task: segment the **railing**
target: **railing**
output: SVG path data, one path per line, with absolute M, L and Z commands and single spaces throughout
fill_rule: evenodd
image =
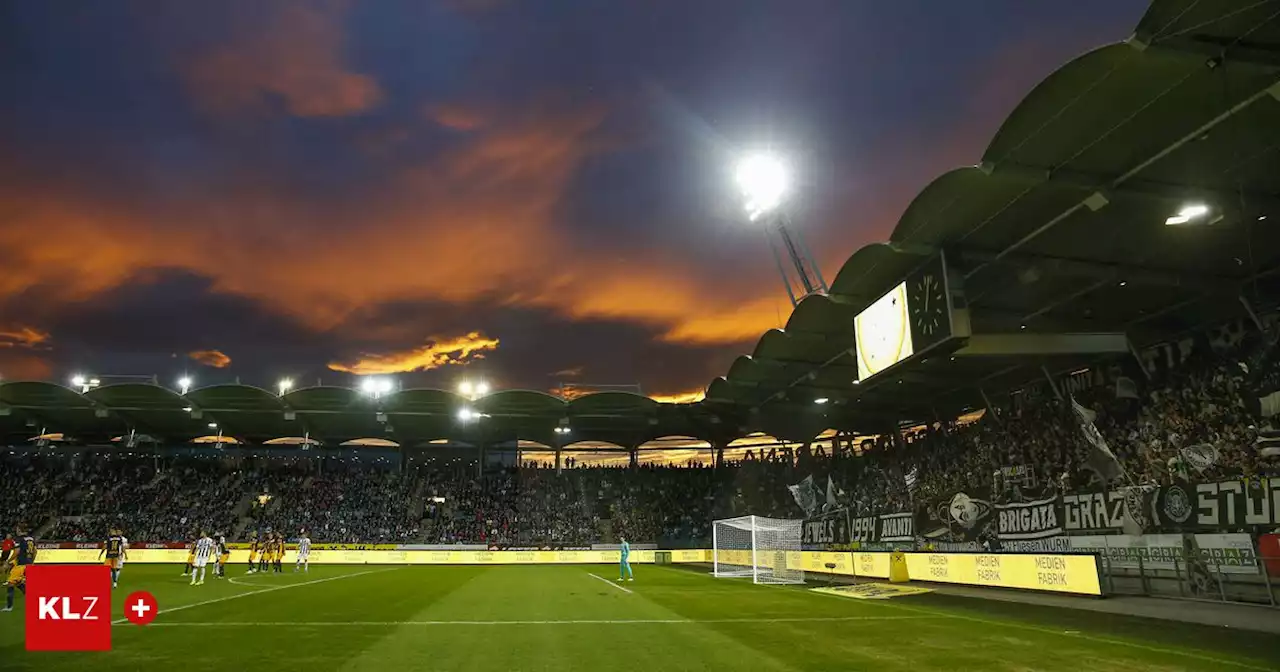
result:
M 1280 557 L 1259 557 L 1255 565 L 1230 565 L 1201 560 L 1189 561 L 1182 556 L 1154 561 L 1141 557 L 1121 563 L 1103 553 L 1099 557 L 1107 593 L 1118 595 L 1137 595 L 1248 604 L 1280 608 Z

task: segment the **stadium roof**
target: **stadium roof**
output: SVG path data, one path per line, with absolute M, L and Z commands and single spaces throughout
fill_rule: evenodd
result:
M 628 447 L 663 435 L 693 436 L 721 444 L 758 430 L 792 442 L 809 440 L 828 428 L 876 432 L 899 420 L 931 420 L 982 405 L 982 395 L 1009 392 L 1048 372 L 1063 373 L 1097 362 L 1099 354 L 1020 355 L 970 342 L 955 354 L 914 360 L 855 386 L 853 317 L 941 251 L 962 277 L 974 334 L 1123 333 L 1139 348 L 1244 314 L 1241 297 L 1268 308 L 1280 278 L 1280 36 L 1274 2 L 1234 5 L 1183 0 L 1155 0 L 1128 40 L 1091 51 L 1064 65 L 1033 89 L 1008 117 L 975 164 L 940 175 L 910 203 L 888 241 L 855 251 L 835 276 L 828 295 L 805 298 L 782 329 L 764 333 L 750 356 L 739 357 L 699 404 L 662 404 L 632 393 L 605 392 L 566 401 L 537 391 L 500 391 L 473 402 L 441 390 L 403 390 L 375 399 L 340 386 L 298 389 L 281 396 L 250 386 L 228 385 L 192 390 L 186 396 L 149 384 L 109 385 L 82 394 L 52 383 L 0 383 L 0 436 L 23 441 L 45 429 L 89 440 L 135 431 L 170 440 L 208 435 L 210 422 L 229 435 L 256 443 L 279 437 L 309 435 L 331 445 L 354 438 L 383 437 L 410 447 L 443 438 L 490 442 L 519 438 L 556 446 L 555 428 L 568 421 L 574 441 L 607 441 Z M 1212 207 L 1215 224 L 1167 227 L 1166 219 L 1191 202 Z M 460 424 L 456 412 L 467 405 L 488 417 Z
M 539 391 L 503 390 L 475 399 L 436 389 L 407 389 L 374 397 L 351 388 L 326 386 L 297 389 L 280 395 L 249 385 L 219 385 L 191 390 L 186 395 L 152 383 L 124 383 L 93 388 L 83 393 L 48 382 L 0 382 L 0 435 L 19 443 L 45 432 L 58 432 L 83 442 L 103 443 L 132 431 L 169 442 L 183 442 L 217 432 L 258 445 L 277 438 L 308 436 L 330 446 L 361 438 L 386 438 L 404 446 L 422 446 L 440 439 L 487 444 L 522 439 L 552 446 L 584 441 L 611 442 L 628 448 L 667 435 L 691 436 L 725 443 L 746 433 L 700 404 L 666 404 L 629 392 L 604 392 L 586 395 L 567 401 Z M 458 415 L 465 408 L 478 416 L 465 422 Z M 563 425 L 572 429 L 569 435 L 560 435 L 554 430 Z
M 938 357 L 914 362 L 855 386 L 853 317 L 940 251 L 962 276 L 974 334 L 1124 333 L 1139 348 L 1245 314 L 1241 298 L 1273 297 L 1280 265 L 1280 91 L 1280 26 L 1273 3 L 1200 3 L 1193 0 L 1155 0 L 1129 40 L 1096 49 L 1069 62 L 1034 88 L 1007 118 L 976 164 L 938 176 L 910 203 L 887 242 L 861 248 L 841 267 L 826 296 L 808 296 L 781 329 L 763 334 L 751 356 L 740 357 L 707 391 L 708 403 L 762 406 L 774 414 L 801 413 L 817 398 L 830 399 L 832 415 L 853 426 L 884 415 L 930 419 L 982 404 L 981 391 L 1006 392 L 1050 371 L 1061 374 L 1097 361 L 1096 355 Z M 1211 225 L 1166 226 L 1166 219 L 1190 203 L 1206 203 L 1220 220 Z

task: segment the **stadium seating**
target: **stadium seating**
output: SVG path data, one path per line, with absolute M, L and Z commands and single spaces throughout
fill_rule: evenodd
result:
M 122 525 L 132 541 L 183 540 L 197 528 L 225 532 L 234 540 L 258 529 L 310 530 L 314 540 L 327 542 L 479 544 L 498 546 L 584 545 L 613 540 L 625 533 L 630 539 L 674 544 L 705 542 L 713 519 L 745 514 L 797 517 L 801 515 L 786 486 L 802 474 L 829 474 L 838 488 L 838 504 L 855 512 L 901 511 L 963 489 L 991 485 L 993 473 L 1005 466 L 1028 466 L 1039 475 L 1041 491 L 1061 492 L 1097 484 L 1098 476 L 1087 467 L 1087 449 L 1071 407 L 1045 386 L 1029 387 L 1014 395 L 998 414 L 910 429 L 897 436 L 870 437 L 843 453 L 774 450 L 712 468 L 698 465 L 607 468 L 577 465 L 561 473 L 531 465 L 490 470 L 480 477 L 466 465 L 412 464 L 401 472 L 390 463 L 359 460 L 357 452 L 322 461 L 260 458 L 245 462 L 212 450 L 173 457 L 105 449 L 15 451 L 0 461 L 0 528 L 25 519 L 46 540 L 97 541 L 111 525 Z M 1114 385 L 1083 385 L 1071 391 L 1075 399 L 1097 412 L 1097 425 L 1134 481 L 1165 484 L 1188 475 L 1179 447 L 1211 444 L 1219 457 L 1198 475 L 1219 478 L 1280 474 L 1280 451 L 1259 449 L 1269 428 L 1255 401 L 1280 386 L 1272 338 L 1248 338 L 1226 349 L 1198 340 L 1176 366 L 1159 366 Z M 1018 496 L 1013 489 L 992 494 L 994 498 Z

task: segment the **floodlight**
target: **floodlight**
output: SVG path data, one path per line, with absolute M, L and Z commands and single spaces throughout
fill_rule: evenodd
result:
M 458 386 L 459 393 L 465 396 L 471 396 L 473 392 L 473 387 L 471 381 L 462 381 Z
M 739 164 L 736 171 L 736 180 L 746 199 L 745 205 L 749 218 L 753 221 L 781 205 L 789 188 L 789 181 L 786 168 L 777 157 L 767 154 L 756 154 L 745 157 Z
M 466 422 L 478 416 L 472 409 L 468 408 L 463 408 L 459 410 L 458 415 L 459 420 Z
M 814 403 L 820 405 L 825 404 L 829 402 L 829 399 L 825 397 L 819 397 L 814 400 Z
M 293 387 L 293 382 L 290 378 L 281 379 L 278 383 L 278 388 L 281 397 L 287 392 Z
M 362 391 L 367 394 L 372 394 L 377 391 L 378 381 L 373 378 L 366 378 L 362 380 L 361 387 Z
M 192 379 L 189 377 L 184 377 L 178 380 L 178 384 L 181 394 L 185 395 L 189 390 L 192 384 Z
M 210 429 L 216 429 L 218 425 L 216 424 L 218 423 L 211 422 L 207 424 Z
M 387 378 L 382 378 L 377 380 L 376 391 L 380 393 L 387 393 L 393 390 L 393 383 L 391 379 Z
M 72 384 L 77 387 L 81 387 L 85 386 L 86 382 L 86 378 L 81 375 L 74 375 L 71 380 Z
M 474 385 L 474 391 L 477 396 L 482 396 L 486 395 L 489 391 L 489 387 L 487 383 L 482 380 Z
M 1207 205 L 1201 203 L 1185 204 L 1177 215 L 1171 216 L 1166 219 L 1165 225 L 1177 225 L 1186 224 L 1194 220 L 1203 218 L 1209 213 L 1209 209 Z

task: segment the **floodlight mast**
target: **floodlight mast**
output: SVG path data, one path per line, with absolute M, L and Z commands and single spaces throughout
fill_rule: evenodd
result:
M 763 223 L 776 267 L 794 307 L 811 294 L 828 294 L 829 289 L 814 258 L 799 232 L 791 230 L 790 221 L 782 208 L 789 190 L 789 177 L 785 165 L 776 157 L 766 154 L 749 155 L 739 163 L 736 178 L 746 200 L 745 205 L 749 221 Z

